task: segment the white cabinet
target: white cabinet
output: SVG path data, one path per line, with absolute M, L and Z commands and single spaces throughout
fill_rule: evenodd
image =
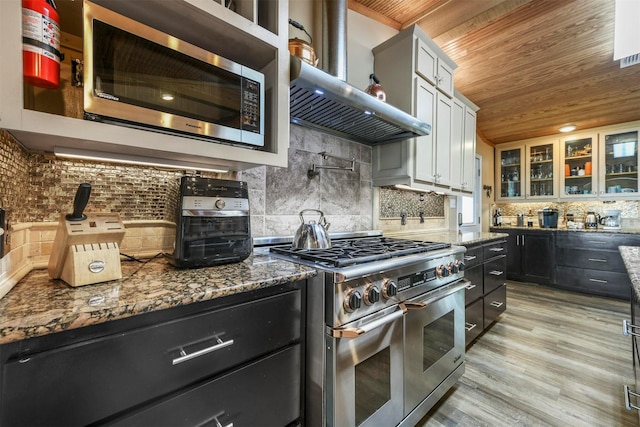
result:
M 52 152 L 54 147 L 64 147 L 108 153 L 125 154 L 184 162 L 191 162 L 235 170 L 261 165 L 286 166 L 289 141 L 289 97 L 288 0 L 250 0 L 234 1 L 237 13 L 215 1 L 189 0 L 150 0 L 143 2 L 96 0 L 100 4 L 117 12 L 232 60 L 262 72 L 265 76 L 267 116 L 265 130 L 265 148 L 253 149 L 176 136 L 145 130 L 88 121 L 25 108 L 22 75 L 21 0 L 1 0 L 0 5 L 0 50 L 4 57 L 0 64 L 0 127 L 8 130 L 30 150 Z M 70 76 L 60 76 L 68 82 Z
M 599 133 L 600 146 L 598 166 L 599 188 L 599 194 L 603 199 L 618 198 L 637 198 L 639 194 L 638 166 L 640 165 L 640 154 L 638 150 L 638 136 L 640 132 L 640 128 L 620 128 Z
M 522 178 L 524 174 L 525 148 L 525 144 L 501 144 L 495 149 L 496 156 L 495 160 L 496 170 L 496 201 L 510 202 L 524 199 L 525 191 L 526 188 L 523 182 Z
M 453 100 L 453 113 L 452 122 L 450 155 L 451 187 L 454 191 L 459 190 L 463 192 L 473 192 L 475 180 L 476 125 L 476 114 L 478 107 L 461 94 L 455 91 L 455 96 Z
M 452 163 L 453 156 L 459 162 L 465 155 L 475 157 L 475 109 L 468 123 L 464 123 L 467 115 L 464 103 L 453 100 L 453 71 L 457 66 L 426 35 L 418 26 L 412 26 L 373 49 L 375 60 L 375 72 L 387 93 L 387 102 L 432 125 L 432 134 L 396 143 L 373 146 L 373 185 L 380 186 L 400 184 L 427 191 L 431 190 L 451 192 L 463 189 L 462 182 L 472 183 L 473 177 L 462 178 L 464 167 L 462 163 Z
M 415 50 L 416 57 L 415 62 L 415 72 L 437 88 L 449 97 L 453 97 L 454 91 L 454 69 L 446 59 L 438 55 L 435 50 L 428 43 L 424 38 L 417 38 L 415 42 L 416 43 Z
M 500 144 L 496 149 L 496 186 L 499 190 L 496 195 L 496 200 L 505 202 L 528 199 L 529 200 L 556 200 L 559 193 L 558 189 L 559 175 L 558 167 L 559 161 L 559 147 L 557 139 L 542 138 L 521 143 Z
M 587 199 L 597 197 L 599 184 L 598 179 L 597 148 L 598 138 L 596 133 L 591 134 L 586 134 L 572 135 L 561 139 L 560 148 L 561 157 L 560 159 L 564 169 L 560 179 L 561 197 L 565 199 Z

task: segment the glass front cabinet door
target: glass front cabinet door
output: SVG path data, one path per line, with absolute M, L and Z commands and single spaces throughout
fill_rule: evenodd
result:
M 579 198 L 577 199 L 594 198 L 598 195 L 597 178 L 597 164 L 594 159 L 594 153 L 596 153 L 597 143 L 597 135 L 580 135 L 582 136 L 568 137 L 561 140 L 561 161 L 564 166 L 564 169 L 561 174 L 561 197 L 568 199 Z
M 631 129 L 633 130 L 615 131 L 601 134 L 600 167 L 600 196 L 603 198 L 625 198 L 629 197 L 634 198 L 639 195 L 638 178 L 638 129 Z
M 523 199 L 525 190 L 523 183 L 524 173 L 523 167 L 524 163 L 524 148 L 521 146 L 509 148 L 500 148 L 496 149 L 496 161 L 497 165 L 496 169 L 498 172 L 496 177 L 497 185 L 497 199 L 501 199 L 506 201 L 510 200 Z
M 557 174 L 558 154 L 557 150 L 558 144 L 553 141 L 534 145 L 527 145 L 527 156 L 526 160 L 528 180 L 526 194 L 526 198 L 555 198 L 558 196 L 557 185 Z

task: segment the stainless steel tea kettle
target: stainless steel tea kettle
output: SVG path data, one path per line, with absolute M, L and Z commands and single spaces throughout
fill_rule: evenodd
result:
M 331 241 L 327 231 L 330 225 L 326 220 L 322 211 L 314 209 L 304 209 L 300 213 L 301 224 L 297 230 L 294 237 L 292 247 L 296 249 L 326 249 L 331 248 Z M 311 220 L 306 224 L 303 215 L 306 212 L 314 212 L 319 213 L 320 217 L 317 223 L 313 220 Z

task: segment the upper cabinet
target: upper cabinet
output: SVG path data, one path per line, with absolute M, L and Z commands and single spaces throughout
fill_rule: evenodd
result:
M 435 49 L 431 47 L 433 43 L 429 44 L 429 39 L 417 38 L 415 42 L 416 65 L 415 72 L 430 83 L 436 87 L 446 95 L 451 98 L 454 93 L 454 73 L 455 65 L 451 66 L 451 61 L 437 53 Z
M 638 181 L 638 167 L 639 163 L 638 140 L 639 128 L 633 128 L 629 129 L 623 129 L 600 133 L 600 144 L 599 179 L 601 183 L 599 191 L 600 196 L 604 198 L 613 198 L 623 196 L 637 196 L 639 192 Z
M 432 125 L 432 134 L 394 143 L 374 146 L 372 166 L 373 184 L 377 186 L 394 185 L 404 185 L 418 190 L 454 193 L 473 191 L 474 175 L 466 170 L 472 167 L 475 155 L 475 131 L 477 106 L 459 94 L 454 94 L 453 81 L 453 71 L 457 65 L 417 26 L 412 26 L 373 49 L 375 61 L 375 72 L 385 89 L 388 103 Z
M 83 58 L 83 41 L 77 30 L 66 23 L 72 22 L 82 28 L 82 15 L 61 19 L 62 50 L 68 52 L 61 64 L 61 85 L 59 89 L 39 89 L 22 82 L 22 9 L 20 0 L 2 0 L 0 4 L 0 49 L 4 58 L 0 65 L 0 127 L 11 132 L 28 150 L 50 152 L 61 148 L 83 152 L 102 153 L 104 157 L 131 156 L 158 163 L 166 161 L 230 170 L 239 170 L 259 165 L 286 166 L 289 141 L 289 91 L 288 0 L 212 0 L 152 0 L 137 2 L 98 0 L 94 2 L 121 15 L 170 35 L 178 45 L 183 41 L 264 74 L 264 147 L 254 147 L 155 131 L 145 127 L 136 127 L 88 121 L 83 119 L 83 89 L 74 85 L 76 74 L 72 70 L 72 61 Z M 58 12 L 63 13 L 72 2 L 62 2 Z
M 525 144 L 516 145 L 510 144 L 496 147 L 496 186 L 498 190 L 496 198 L 503 201 L 511 201 L 524 199 L 526 188 L 523 183 L 525 158 Z
M 561 140 L 561 160 L 564 165 L 564 172 L 561 177 L 562 197 L 566 199 L 576 199 L 592 198 L 598 196 L 597 163 L 593 161 L 596 160 L 597 146 L 597 134 L 586 134 L 566 137 Z
M 540 138 L 499 145 L 495 149 L 497 201 L 501 202 L 518 201 L 534 199 L 566 201 L 573 200 L 621 200 L 638 199 L 640 195 L 640 186 L 638 178 L 638 167 L 640 163 L 638 148 L 638 136 L 640 132 L 640 121 L 592 129 L 587 132 L 571 134 L 558 139 L 552 138 Z

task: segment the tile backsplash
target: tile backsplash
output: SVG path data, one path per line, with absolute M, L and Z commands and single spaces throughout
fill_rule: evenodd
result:
M 281 168 L 262 166 L 238 172 L 238 180 L 247 181 L 250 191 L 251 223 L 253 236 L 293 235 L 301 222 L 299 214 L 303 209 L 314 209 L 322 211 L 330 224 L 330 231 L 353 231 L 371 229 L 372 219 L 371 147 L 339 138 L 304 127 L 291 124 L 288 160 L 288 168 Z M 307 171 L 315 164 L 341 167 L 351 167 L 350 159 L 355 159 L 355 170 L 339 169 L 318 169 L 319 174 L 311 179 L 307 175 Z M 304 216 L 305 222 L 318 219 L 318 214 L 310 213 Z M 330 154 L 326 159 L 318 153 L 323 152 Z

